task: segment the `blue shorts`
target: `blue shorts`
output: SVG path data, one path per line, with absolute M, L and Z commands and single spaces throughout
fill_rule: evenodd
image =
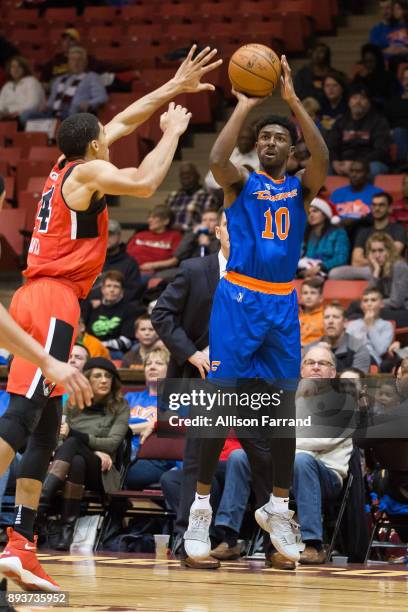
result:
M 266 293 L 237 285 L 224 278 L 218 284 L 214 299 L 210 321 L 210 360 L 211 368 L 209 378 L 235 379 L 239 378 L 296 379 L 300 376 L 301 346 L 297 294 L 295 290 L 286 295 Z

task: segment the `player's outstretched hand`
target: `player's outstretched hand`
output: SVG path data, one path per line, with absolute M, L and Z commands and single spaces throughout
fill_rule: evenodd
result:
M 195 43 L 191 48 L 186 58 L 182 63 L 173 78 L 173 80 L 177 85 L 181 93 L 184 92 L 194 93 L 207 90 L 214 91 L 216 87 L 209 83 L 201 83 L 201 79 L 204 75 L 218 67 L 222 64 L 222 59 L 211 61 L 217 54 L 217 49 L 213 49 L 206 47 L 193 58 L 194 54 L 197 49 L 197 45 Z
M 206 377 L 206 372 L 210 372 L 210 365 L 208 357 L 203 351 L 197 351 L 187 360 L 198 369 L 202 378 L 205 379 Z
M 75 405 L 82 410 L 86 406 L 91 406 L 93 394 L 88 380 L 75 368 L 68 364 L 57 360 L 49 355 L 42 369 L 44 376 L 50 381 L 58 384 L 64 387 L 68 394 L 70 395 L 71 401 L 75 401 Z
M 259 105 L 267 99 L 271 94 L 261 97 L 252 97 L 242 92 L 240 92 L 232 88 L 232 93 L 237 99 L 239 104 L 246 107 L 249 110 Z
M 285 55 L 281 55 L 281 60 L 282 73 L 281 80 L 281 95 L 284 100 L 288 102 L 296 97 L 292 76 L 291 69 L 289 65 Z
M 176 106 L 174 102 L 171 102 L 167 111 L 161 115 L 160 120 L 160 126 L 163 132 L 169 129 L 173 130 L 179 135 L 183 134 L 187 128 L 192 115 L 188 110 L 180 105 Z

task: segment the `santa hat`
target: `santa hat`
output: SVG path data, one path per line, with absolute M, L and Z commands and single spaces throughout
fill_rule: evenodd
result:
M 337 211 L 335 205 L 328 201 L 318 197 L 313 199 L 310 205 L 321 211 L 331 222 L 334 226 L 335 225 L 339 224 L 341 220 L 339 216 L 337 215 Z

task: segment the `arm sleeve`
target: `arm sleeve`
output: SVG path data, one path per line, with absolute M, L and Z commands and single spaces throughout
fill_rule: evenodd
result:
M 164 292 L 160 296 L 156 305 L 152 312 L 151 319 L 154 328 L 179 365 L 184 364 L 197 350 L 196 346 L 189 338 L 180 324 L 180 316 L 184 309 L 190 289 L 191 278 L 189 272 L 186 268 L 181 268 L 175 280 L 167 286 Z
M 358 368 L 364 372 L 368 373 L 370 368 L 370 363 L 371 359 L 368 350 L 365 345 L 362 344 L 357 350 L 354 354 L 353 358 L 352 367 Z
M 332 244 L 333 248 L 331 257 L 325 257 L 323 264 L 325 270 L 329 271 L 333 268 L 340 266 L 346 265 L 349 261 L 350 253 L 350 245 L 348 237 L 346 232 L 342 229 L 338 229 L 335 234 Z
M 402 262 L 397 261 L 394 265 L 391 288 L 390 296 L 384 300 L 384 305 L 385 307 L 397 309 L 404 308 L 405 303 L 408 299 L 408 267 Z
M 125 437 L 128 429 L 129 409 L 128 403 L 125 402 L 121 410 L 117 415 L 107 436 L 105 437 L 100 437 L 90 434 L 89 435 L 89 446 L 92 450 L 105 452 L 111 455 L 115 452 Z

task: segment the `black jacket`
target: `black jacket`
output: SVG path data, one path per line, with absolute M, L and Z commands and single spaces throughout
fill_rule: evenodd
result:
M 350 112 L 348 112 L 336 122 L 326 137 L 330 153 L 331 160 L 363 160 L 368 162 L 375 161 L 380 161 L 386 163 L 389 161 L 390 136 L 390 130 L 389 125 L 385 117 L 372 108 L 363 118 L 357 121 L 352 118 Z
M 199 371 L 186 360 L 198 350 L 202 350 L 209 345 L 209 322 L 213 298 L 219 279 L 219 270 L 218 253 L 206 257 L 189 259 L 181 263 L 180 270 L 174 281 L 168 285 L 159 298 L 151 316 L 153 326 L 160 337 L 171 353 L 171 357 L 167 374 L 167 378 L 191 378 L 199 376 Z
M 103 273 L 109 270 L 118 270 L 125 276 L 125 296 L 127 300 L 133 300 L 139 298 L 143 292 L 144 286 L 142 282 L 138 264 L 126 251 L 126 245 L 121 242 L 119 252 L 112 255 L 107 251 L 106 259 L 103 268 L 102 272 L 95 282 L 90 295 L 90 299 L 99 299 L 101 295 L 100 290 Z

